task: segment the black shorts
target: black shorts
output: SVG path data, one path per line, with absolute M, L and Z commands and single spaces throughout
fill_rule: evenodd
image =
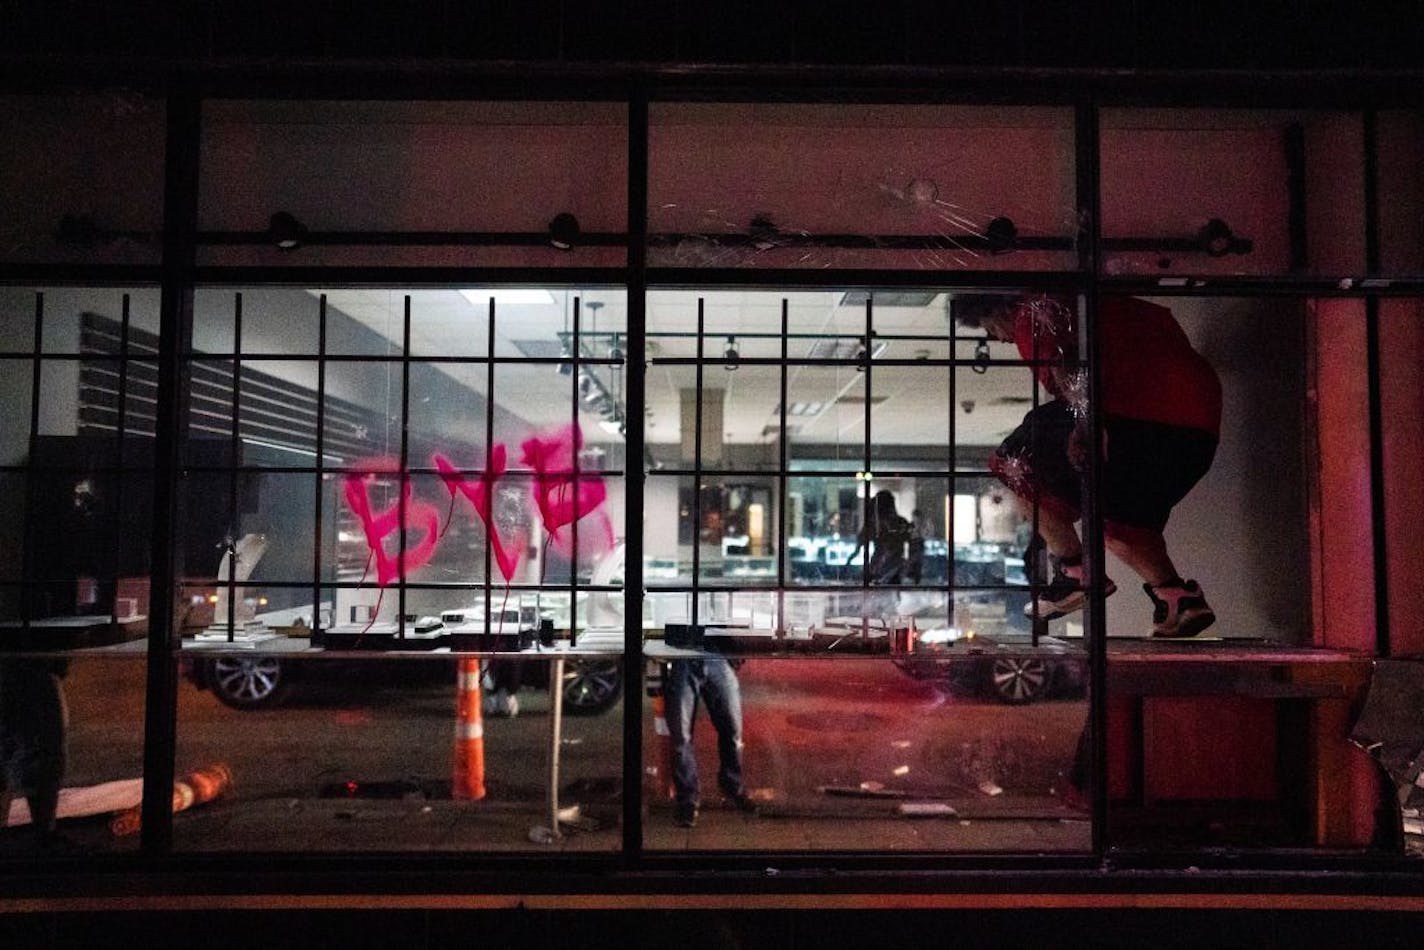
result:
M 1106 451 L 1100 470 L 1100 500 L 1105 523 L 1160 531 L 1166 526 L 1171 510 L 1210 469 L 1218 443 L 1216 436 L 1203 430 L 1108 415 L 1105 419 Z M 1082 474 L 1071 465 L 1068 443 L 1076 422 L 1067 402 L 1055 399 L 1027 413 L 1021 425 L 1001 444 L 993 460 L 993 468 L 1015 493 L 1032 499 L 1036 490 L 1044 506 L 1052 506 L 1075 520 L 1081 512 Z

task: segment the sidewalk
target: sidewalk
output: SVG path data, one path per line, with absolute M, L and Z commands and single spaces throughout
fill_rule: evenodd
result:
M 540 832 L 548 826 L 547 808 L 530 803 L 457 801 L 415 796 L 404 799 L 273 798 L 252 800 L 220 799 L 174 816 L 174 853 L 293 853 L 313 855 L 370 852 L 502 854 L 531 853 L 615 853 L 622 849 L 621 811 L 618 801 L 582 802 L 574 820 L 561 823 L 561 837 L 547 844 Z M 830 851 L 852 852 L 1033 853 L 1086 851 L 1091 841 L 1087 816 L 1042 798 L 949 801 L 956 814 L 915 817 L 898 815 L 895 803 L 827 801 L 823 807 L 791 809 L 770 801 L 753 817 L 715 800 L 706 804 L 694 829 L 674 824 L 671 803 L 655 802 L 644 815 L 644 852 L 720 851 L 767 854 Z M 137 852 L 140 836 L 115 837 L 105 816 L 62 821 L 62 857 Z M 29 829 L 12 829 L 0 835 L 0 861 L 37 853 Z
M 583 804 L 576 821 L 562 825 L 562 838 L 547 844 L 530 839 L 532 831 L 548 827 L 548 811 L 526 804 L 414 799 L 407 800 L 317 799 L 216 803 L 175 817 L 175 850 L 208 852 L 290 850 L 309 854 L 372 851 L 493 853 L 616 852 L 623 846 L 618 802 Z M 959 813 L 953 816 L 903 817 L 891 806 L 782 810 L 770 802 L 759 816 L 749 816 L 714 801 L 702 810 L 697 826 L 688 830 L 673 823 L 671 805 L 657 803 L 648 811 L 644 826 L 644 851 L 804 852 L 809 851 L 1078 852 L 1089 848 L 1088 818 L 1044 799 L 1011 799 L 988 802 L 949 802 Z

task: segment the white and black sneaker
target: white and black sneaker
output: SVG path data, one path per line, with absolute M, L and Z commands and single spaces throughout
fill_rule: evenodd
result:
M 1195 636 L 1211 626 L 1216 618 L 1197 581 L 1175 578 L 1161 585 L 1144 584 L 1144 590 L 1154 603 L 1153 636 L 1163 638 L 1187 638 Z
M 1053 576 L 1048 586 L 1034 599 L 1024 606 L 1024 616 L 1034 618 L 1036 608 L 1038 620 L 1049 621 L 1063 617 L 1082 608 L 1088 598 L 1081 577 L 1075 577 L 1066 572 L 1061 564 L 1056 564 Z M 1112 579 L 1104 577 L 1104 597 L 1115 593 L 1116 586 Z

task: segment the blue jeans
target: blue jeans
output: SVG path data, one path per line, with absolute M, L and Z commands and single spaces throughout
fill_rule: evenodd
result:
M 705 704 L 709 718 L 718 735 L 719 770 L 718 785 L 725 794 L 736 797 L 744 794 L 742 771 L 742 717 L 739 681 L 730 664 L 720 656 L 701 659 L 675 660 L 670 662 L 665 688 L 667 722 L 672 746 L 675 799 L 680 804 L 700 804 L 699 779 L 692 738 L 699 700 Z

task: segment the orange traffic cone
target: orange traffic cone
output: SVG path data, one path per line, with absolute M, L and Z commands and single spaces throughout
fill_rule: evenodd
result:
M 479 800 L 486 796 L 480 680 L 481 675 L 479 658 L 469 658 L 458 661 L 457 715 L 452 778 L 452 797 L 456 799 Z
M 177 813 L 195 805 L 210 802 L 232 786 L 232 776 L 228 765 L 219 763 L 189 773 L 175 781 L 172 798 L 172 812 Z M 110 823 L 111 832 L 117 836 L 132 835 L 141 829 L 141 807 L 134 807 L 117 813 Z

